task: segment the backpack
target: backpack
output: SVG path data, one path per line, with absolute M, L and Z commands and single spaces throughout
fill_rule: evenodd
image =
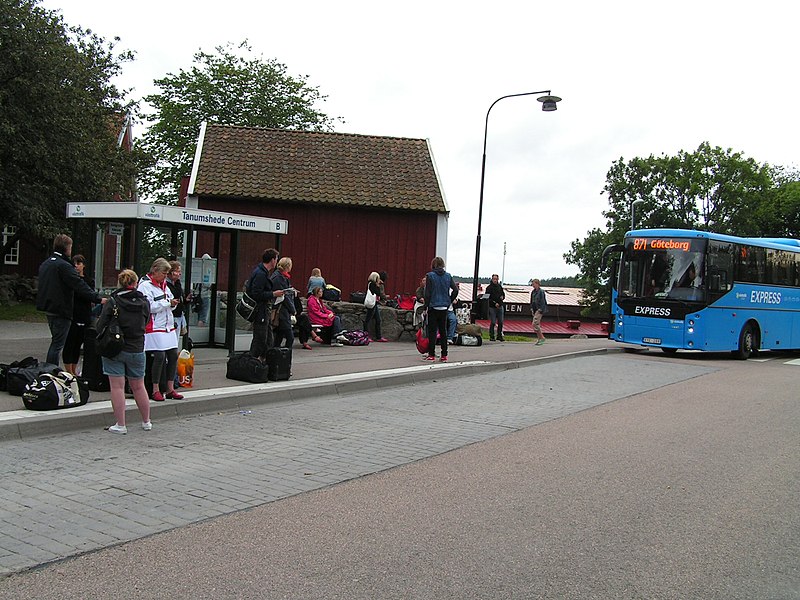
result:
M 247 322 L 252 322 L 256 319 L 258 302 L 250 296 L 250 288 L 253 278 L 251 277 L 245 284 L 242 297 L 237 303 L 235 307 L 236 313 Z
M 84 405 L 88 402 L 89 392 L 87 383 L 68 372 L 59 370 L 51 373 L 43 373 L 36 377 L 33 382 L 27 384 L 22 396 L 24 405 L 28 410 L 43 411 L 70 408 Z
M 343 344 L 353 346 L 368 346 L 371 340 L 367 332 L 362 330 L 355 330 L 353 331 L 341 331 L 336 337 L 337 341 Z
M 339 302 L 341 299 L 341 293 L 339 289 L 329 284 L 325 288 L 322 295 L 322 299 L 328 301 Z

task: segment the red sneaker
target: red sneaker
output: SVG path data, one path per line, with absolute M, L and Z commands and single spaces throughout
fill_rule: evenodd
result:
M 446 356 L 441 356 L 440 361 L 441 362 L 448 362 L 448 357 Z
M 426 361 L 435 361 L 435 356 L 426 356 L 421 360 Z

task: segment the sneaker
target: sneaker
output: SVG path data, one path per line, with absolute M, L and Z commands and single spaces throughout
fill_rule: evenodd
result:
M 489 339 L 489 341 L 493 341 L 491 342 L 495 341 L 495 338 L 492 336 L 490 336 Z
M 424 356 L 422 360 L 425 361 L 435 361 L 435 356 L 426 355 L 428 356 Z
M 343 343 L 336 341 L 335 341 L 331 343 L 331 346 L 338 347 L 343 347 L 344 345 Z
M 497 340 L 501 342 L 504 342 L 505 340 L 504 336 L 498 336 Z
M 545 340 L 543 339 L 541 339 L 537 341 L 535 345 L 540 346 L 544 344 L 545 342 Z
M 166 398 L 169 399 L 180 400 L 185 399 L 183 395 L 175 391 L 174 391 L 166 393 Z
M 152 423 L 149 421 L 145 422 L 142 422 L 142 429 L 145 431 L 151 431 L 152 429 Z
M 165 399 L 161 392 L 159 391 L 155 391 L 157 392 L 154 392 L 151 398 L 154 401 L 159 402 L 163 402 Z
M 114 425 L 107 427 L 106 430 L 112 433 L 119 434 L 127 434 L 127 426 L 123 425 L 114 424 Z
M 443 356 L 440 358 L 440 362 L 444 363 L 449 361 L 447 356 Z

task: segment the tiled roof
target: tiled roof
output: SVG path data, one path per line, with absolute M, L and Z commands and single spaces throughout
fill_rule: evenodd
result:
M 427 141 L 423 139 L 395 138 L 323 132 L 299 131 L 207 124 L 194 186 L 195 195 L 316 203 L 441 212 L 447 211 Z

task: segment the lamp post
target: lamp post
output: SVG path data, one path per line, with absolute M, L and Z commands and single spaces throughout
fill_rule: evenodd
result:
M 562 99 L 551 95 L 551 90 L 543 90 L 532 92 L 514 94 L 503 96 L 494 101 L 490 106 L 486 114 L 483 147 L 480 190 L 478 223 L 477 232 L 472 297 L 471 322 L 474 323 L 477 317 L 478 307 L 478 290 L 481 237 L 482 211 L 483 205 L 486 159 L 486 153 L 489 115 L 493 107 L 501 100 L 506 98 L 539 94 L 546 94 L 537 98 L 538 101 L 542 103 L 542 111 L 547 112 L 557 111 L 557 103 Z
M 642 205 L 645 201 L 641 199 L 637 199 L 639 200 L 634 200 L 631 204 L 631 230 L 635 229 L 635 207 L 638 205 Z

